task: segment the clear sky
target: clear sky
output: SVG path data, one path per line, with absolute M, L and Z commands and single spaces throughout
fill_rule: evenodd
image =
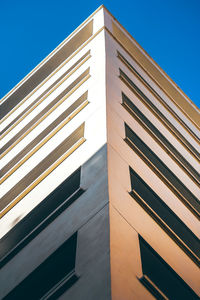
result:
M 1 41 L 0 54 L 1 59 L 0 78 L 0 98 L 3 96 L 13 87 L 26 75 L 80 24 L 96 9 L 103 3 L 110 11 L 148 53 L 192 100 L 199 108 L 200 106 L 200 20 L 200 0 L 106 0 L 103 2 L 95 0 L 74 1 L 68 0 L 0 0 L 0 37 Z

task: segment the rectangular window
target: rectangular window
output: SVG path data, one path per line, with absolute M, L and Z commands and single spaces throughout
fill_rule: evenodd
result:
M 190 191 L 174 174 L 159 158 L 139 137 L 135 134 L 127 124 L 125 124 L 126 142 L 144 161 L 163 181 L 174 193 L 183 203 L 190 207 L 199 218 L 200 211 L 200 205 L 199 201 Z
M 50 223 L 63 211 L 77 199 L 84 191 L 80 188 L 80 184 L 81 168 L 79 168 L 71 175 L 65 180 L 25 217 L 2 238 L 0 242 L 0 259 L 1 257 L 0 268 L 6 263 L 17 253 L 29 242 L 38 234 Z
M 142 269 L 144 276 L 138 280 L 158 299 L 162 300 L 163 299 L 168 299 L 195 300 L 200 299 L 194 292 L 178 275 L 151 247 L 141 236 L 139 236 L 140 250 L 141 253 Z
M 27 277 L 15 288 L 3 299 L 7 300 L 16 299 L 24 300 L 31 299 L 29 300 L 50 299 L 56 299 L 68 289 L 78 278 L 75 273 L 76 243 L 77 245 L 77 233 L 72 236 L 61 246 L 52 254 L 38 267 Z
M 164 150 L 172 157 L 174 158 L 179 165 L 181 165 L 184 170 L 186 170 L 188 175 L 199 184 L 200 179 L 200 175 L 189 163 L 178 151 L 165 137 L 145 116 L 134 104 L 122 91 L 122 104 L 125 109 L 142 125 L 144 129 L 149 131 L 148 132 L 161 146 L 162 148 L 164 145 Z
M 130 194 L 146 211 L 166 232 L 190 257 L 193 261 L 199 265 L 200 249 L 200 244 L 199 240 L 193 233 L 177 216 L 161 199 L 143 180 L 131 167 L 130 169 L 130 173 L 132 192 L 131 190 Z

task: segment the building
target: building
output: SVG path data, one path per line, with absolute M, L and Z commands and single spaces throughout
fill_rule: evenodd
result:
M 200 125 L 199 110 L 102 5 L 9 93 L 2 99 L 1 112 L 2 116 L 1 127 L 2 142 L 1 157 L 2 164 L 1 177 L 1 246 L 0 299 L 51 299 L 90 300 L 175 299 L 200 299 L 200 277 L 199 264 L 200 252 L 199 241 L 200 189 L 199 184 L 200 158 L 199 129 Z

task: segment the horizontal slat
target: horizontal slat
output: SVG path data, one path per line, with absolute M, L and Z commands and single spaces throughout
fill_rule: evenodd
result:
M 125 34 L 115 22 L 117 22 L 113 20 L 112 25 L 113 32 L 112 30 L 113 35 L 121 45 L 128 53 L 139 65 L 170 98 L 174 103 L 175 105 L 179 107 L 186 116 L 190 118 L 191 122 L 199 129 L 200 128 L 200 124 L 199 111 L 196 109 L 194 107 L 191 100 L 185 95 L 184 95 L 182 91 L 177 88 L 173 82 L 167 75 L 145 52 L 133 38 Z
M 89 75 L 89 68 L 85 71 L 74 81 L 60 94 L 52 101 L 37 115 L 25 126 L 12 138 L 1 148 L 0 154 L 4 153 L 3 154 L 2 156 L 6 154 L 8 152 L 5 150 L 11 150 L 17 142 L 23 138 L 41 122 L 46 117 L 66 99 L 67 94 L 71 91 L 85 78 Z
M 77 236 L 77 232 L 66 241 L 52 254 L 31 273 L 17 286 L 4 298 L 5 300 L 14 299 L 30 299 L 34 300 L 38 299 L 42 299 L 51 292 L 52 296 L 54 291 L 59 296 L 59 287 L 64 289 L 60 289 L 60 295 L 75 282 L 78 278 L 75 274 L 75 262 L 76 254 Z M 51 295 L 50 297 L 47 296 L 48 299 L 51 299 Z M 70 283 L 67 286 L 67 282 Z M 65 282 L 65 285 L 61 284 Z
M 28 193 L 39 183 L 51 172 L 68 156 L 79 146 L 84 142 L 84 123 L 78 128 L 58 146 L 49 154 L 35 167 L 23 178 L 13 187 L 2 197 L 0 202 L 1 216 L 6 213 L 9 209 L 19 201 Z
M 63 79 L 65 80 L 75 72 L 90 56 L 90 51 L 88 51 L 66 71 L 54 82 L 40 95 L 29 105 L 11 122 L 0 132 L 1 139 L 2 138 L 9 132 L 18 124 L 31 112 L 41 103 L 49 96 L 49 94 L 53 92 L 63 81 Z
M 188 141 L 163 114 L 146 96 L 120 68 L 120 78 L 136 95 L 156 116 L 166 127 L 172 134 L 176 136 L 176 137 L 189 152 L 199 161 L 200 161 L 200 154 Z
M 168 299 L 160 290 L 148 277 L 148 276 L 145 275 L 140 278 L 139 279 L 139 280 L 149 291 L 157 300 L 168 300 Z
M 188 126 L 177 114 L 162 98 L 155 90 L 137 71 L 123 55 L 118 51 L 118 57 L 124 64 L 133 74 L 137 76 L 137 77 L 152 93 L 165 108 L 172 113 L 173 116 L 184 126 L 186 130 L 188 130 L 193 137 L 194 138 L 195 138 L 198 143 L 200 142 L 199 137 L 193 132 L 191 128 L 188 127 Z
M 16 105 L 44 80 L 65 60 L 77 49 L 88 39 L 92 36 L 93 30 L 93 19 L 87 25 L 83 27 L 80 31 L 65 44 L 51 57 L 41 66 L 13 92 L 6 100 L 2 105 L 0 118 L 2 118 L 8 114 Z
M 166 139 L 164 135 L 147 119 L 144 115 L 133 103 L 123 92 L 122 94 L 122 103 L 124 108 L 146 129 L 147 129 L 149 134 L 159 143 L 166 152 L 167 153 L 184 169 L 191 178 L 195 180 L 198 185 L 200 182 L 200 175 L 190 164 L 180 153 L 170 142 L 170 141 Z
M 51 222 L 63 211 L 77 199 L 84 191 L 80 187 L 81 167 L 66 179 L 39 204 L 26 216 L 7 233 L 0 241 L 0 268 L 6 263 L 28 243 L 36 236 Z
M 174 174 L 159 158 L 129 127 L 125 123 L 126 140 L 128 144 L 145 162 L 149 166 L 165 183 L 177 196 L 181 201 L 189 207 L 193 211 L 199 219 L 200 213 L 200 202 L 190 191 Z
M 0 180 L 0 184 L 4 181 L 14 172 L 26 161 L 36 152 L 49 140 L 62 128 L 81 110 L 88 104 L 87 97 L 87 92 L 86 92 L 68 108 L 52 123 L 44 130 L 20 152 L 6 165 L 2 168 L 0 177 L 4 177 Z M 12 168 L 13 168 L 8 174 L 7 172 Z
M 152 287 L 151 283 L 158 288 L 168 299 L 195 300 L 200 299 L 194 292 L 185 282 L 162 258 L 141 236 L 139 236 L 140 250 L 141 255 L 142 269 L 144 276 L 142 283 L 147 283 L 146 287 Z M 160 298 L 155 297 L 159 300 Z
M 131 185 L 132 189 L 130 194 L 151 216 L 166 232 L 185 252 L 185 253 L 191 257 L 198 266 L 200 262 L 200 242 L 198 238 L 194 234 L 164 202 L 143 180 L 134 170 L 130 168 Z

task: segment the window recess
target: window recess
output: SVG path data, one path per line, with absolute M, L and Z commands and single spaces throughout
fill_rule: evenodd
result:
M 35 167 L 15 185 L 1 198 L 0 207 L 1 211 L 0 215 L 1 217 L 11 209 L 15 205 L 22 199 L 33 189 L 45 178 L 56 168 L 81 145 L 85 142 L 84 133 L 84 123 L 76 129 L 73 133 L 64 140 L 51 152 Z
M 0 239 L 0 268 L 4 265 L 24 247 L 34 238 L 45 228 L 58 216 L 83 194 L 84 190 L 80 187 L 81 167 L 72 174 L 66 179 L 39 204 L 26 216 L 17 224 L 4 236 Z
M 41 111 L 12 138 L 1 148 L 0 153 L 1 154 L 0 158 L 4 157 L 10 150 L 20 142 L 35 128 L 48 116 L 60 105 L 76 90 L 90 77 L 89 70 L 90 72 L 90 68 L 87 68 L 83 73 L 66 88 L 54 99 Z
M 139 280 L 149 291 L 156 299 L 163 300 L 170 299 L 175 300 L 179 299 L 186 300 L 190 299 L 191 300 L 196 300 L 200 298 L 197 295 L 182 279 L 156 252 L 140 235 L 139 238 L 140 250 L 141 256 L 143 276 Z
M 172 134 L 176 136 L 176 137 L 187 150 L 199 161 L 200 161 L 200 154 L 187 140 L 175 127 L 163 114 L 148 98 L 133 82 L 121 69 L 119 69 L 120 73 L 119 77 L 132 92 L 148 107 L 151 111 L 164 125 Z
M 190 164 L 179 152 L 170 142 L 170 141 L 166 139 L 164 135 L 147 119 L 144 115 L 134 104 L 122 91 L 122 106 L 136 119 L 145 130 L 148 130 L 148 132 L 165 151 L 165 152 L 173 158 L 187 173 L 195 183 L 199 184 L 200 182 L 200 175 Z
M 56 119 L 46 128 L 34 139 L 24 148 L 11 160 L 1 169 L 1 173 L 0 178 L 2 177 L 1 181 L 0 179 L 0 184 L 3 182 L 12 174 L 24 163 L 46 143 L 61 129 L 70 121 L 89 103 L 87 99 L 88 92 L 86 92 L 80 97 L 69 107 Z
M 126 123 L 125 125 L 125 132 L 126 136 L 125 141 L 141 158 L 154 172 L 171 190 L 175 194 L 191 211 L 196 217 L 200 218 L 200 205 L 199 201 L 190 191 L 174 174 L 159 158 L 131 129 Z
M 130 175 L 132 191 L 130 193 L 131 197 L 156 221 L 159 225 L 177 244 L 199 267 L 200 263 L 200 242 L 198 238 L 194 234 L 164 202 L 143 180 L 131 167 L 130 170 Z
M 72 236 L 61 246 L 52 254 L 39 266 L 29 275 L 3 299 L 6 300 L 16 299 L 25 300 L 29 299 L 32 300 L 47 299 L 51 300 L 56 299 L 61 295 L 78 280 L 78 278 L 75 272 L 76 245 L 77 243 L 77 233 Z
M 155 90 L 138 72 L 128 61 L 118 50 L 117 52 L 117 56 L 124 65 L 145 85 L 157 99 L 160 103 L 166 107 L 166 108 L 185 128 L 191 134 L 195 140 L 199 143 L 199 137 L 193 132 L 191 128 L 188 127 L 188 126 L 176 113 L 162 98 Z
M 75 72 L 78 68 L 82 66 L 84 62 L 85 62 L 91 57 L 90 52 L 90 50 L 87 52 L 77 61 L 54 82 L 40 95 L 25 109 L 11 122 L 0 132 L 0 134 L 2 138 L 9 132 L 18 124 L 30 113 L 40 104 L 61 84 Z M 28 97 L 22 101 L 23 103 L 30 98 Z M 49 78 L 47 78 L 43 83 L 44 85 Z M 31 94 L 30 96 L 35 93 L 35 89 Z M 53 76 L 56 72 L 52 75 Z

